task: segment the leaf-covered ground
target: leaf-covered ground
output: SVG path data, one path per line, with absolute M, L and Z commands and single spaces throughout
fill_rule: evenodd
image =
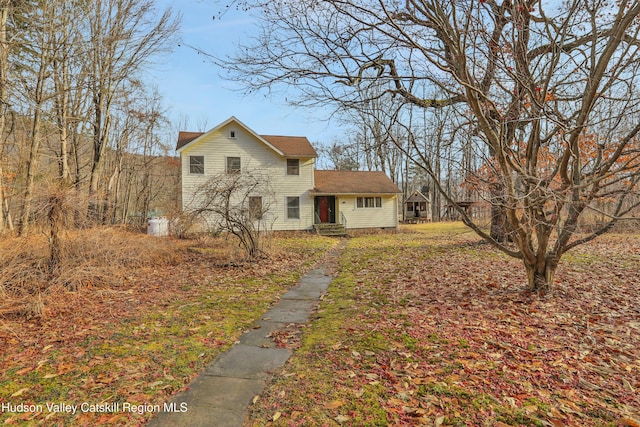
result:
M 79 279 L 76 292 L 53 284 L 44 294 L 44 317 L 28 320 L 18 316 L 0 316 L 0 405 L 42 405 L 43 411 L 21 413 L 12 409 L 0 411 L 0 425 L 88 426 L 105 425 L 143 425 L 152 415 L 147 405 L 162 404 L 172 394 L 180 390 L 214 358 L 234 343 L 242 332 L 265 312 L 336 241 L 309 235 L 272 239 L 270 257 L 257 263 L 222 267 L 216 266 L 228 258 L 228 241 L 218 239 L 210 242 L 159 240 L 143 235 L 110 231 L 96 231 L 99 243 L 85 255 L 91 262 L 66 259 L 67 270 L 76 269 L 75 277 L 99 277 L 100 281 Z M 25 240 L 3 242 L 2 261 L 6 266 L 16 266 L 20 259 L 28 256 L 18 254 L 6 260 L 10 247 L 25 244 Z M 71 405 L 94 404 L 83 413 L 55 412 L 45 406 L 57 403 Z M 130 403 L 129 410 L 111 411 L 107 404 Z M 82 235 L 80 239 L 85 247 L 91 236 Z M 30 242 L 35 254 L 39 243 Z M 139 254 L 151 250 L 147 259 Z M 171 252 L 170 258 L 158 255 Z
M 314 426 L 350 425 L 359 426 L 411 425 L 450 426 L 640 426 L 640 235 L 610 235 L 567 254 L 559 270 L 553 292 L 545 297 L 524 292 L 525 276 L 521 264 L 500 254 L 460 226 L 429 225 L 411 227 L 411 232 L 352 238 L 340 262 L 340 274 L 330 287 L 314 322 L 305 329 L 299 348 L 251 410 L 247 425 Z

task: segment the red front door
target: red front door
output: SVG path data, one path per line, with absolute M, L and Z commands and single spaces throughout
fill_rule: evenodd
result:
M 318 208 L 320 220 L 321 223 L 326 223 L 330 222 L 330 208 L 329 197 L 319 197 L 318 200 Z

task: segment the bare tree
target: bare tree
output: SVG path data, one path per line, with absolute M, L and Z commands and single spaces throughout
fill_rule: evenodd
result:
M 10 48 L 8 38 L 8 21 L 11 10 L 13 6 L 11 0 L 2 0 L 0 2 L 0 163 L 4 156 L 4 150 L 6 134 L 6 118 L 9 104 L 7 97 L 8 92 L 7 88 L 9 80 L 8 75 L 9 52 Z M 5 210 L 6 198 L 4 188 L 4 170 L 1 163 L 0 164 L 0 233 L 4 232 L 9 216 L 8 210 Z
M 156 197 L 159 178 L 154 176 L 154 166 L 160 158 L 159 155 L 163 148 L 160 142 L 160 130 L 163 126 L 168 125 L 168 120 L 162 108 L 160 94 L 155 90 L 150 94 L 146 95 L 143 99 L 143 103 L 135 113 L 138 123 L 138 137 L 139 145 L 136 151 L 140 160 L 139 177 L 139 187 L 136 199 L 138 203 L 138 207 L 145 222 L 151 210 L 151 204 Z
M 435 185 L 449 204 L 456 207 L 466 224 L 506 254 L 522 260 L 531 290 L 546 292 L 551 286 L 560 259 L 567 250 L 607 232 L 637 206 L 640 153 L 638 142 L 640 103 L 638 87 L 640 1 L 570 0 L 558 3 L 535 0 L 493 0 L 444 2 L 437 0 L 408 0 L 404 2 L 335 0 L 285 0 L 277 2 L 246 2 L 264 26 L 260 35 L 237 50 L 237 56 L 221 62 L 234 78 L 253 90 L 277 87 L 279 83 L 301 88 L 299 104 L 313 106 L 333 101 L 340 106 L 361 102 L 362 87 L 377 87 L 387 99 L 403 100 L 399 109 L 411 105 L 428 110 L 452 110 L 469 136 L 455 142 L 486 156 L 484 163 L 488 188 L 478 189 L 507 222 L 510 234 L 487 232 L 449 195 L 429 158 L 416 147 L 412 159 L 432 176 Z M 588 235 L 576 234 L 579 220 L 605 198 L 610 198 L 607 221 Z
M 198 202 L 191 204 L 198 207 L 188 213 L 194 216 L 203 219 L 212 231 L 229 233 L 237 237 L 249 261 L 264 255 L 261 238 L 267 226 L 266 221 L 273 193 L 269 187 L 269 179 L 257 170 L 251 173 L 218 174 L 211 177 L 197 189 L 193 196 L 193 200 Z
M 319 152 L 321 156 L 325 156 L 329 161 L 333 169 L 338 170 L 359 170 L 359 153 L 357 148 L 359 144 L 357 142 L 347 141 L 342 142 L 334 142 L 329 146 L 320 148 Z
M 86 34 L 86 25 L 89 8 L 86 2 L 73 0 L 69 1 L 60 1 L 57 15 L 56 32 L 53 38 L 53 42 L 56 47 L 52 63 L 51 72 L 53 83 L 53 121 L 57 129 L 59 145 L 55 153 L 58 162 L 59 180 L 64 186 L 72 183 L 71 159 L 72 148 L 75 153 L 80 142 L 80 136 L 83 132 L 88 114 L 88 98 L 86 88 L 88 73 L 86 58 L 86 46 L 83 41 Z M 79 168 L 77 164 L 75 182 L 78 188 L 80 179 L 78 171 Z
M 156 21 L 153 1 L 147 0 L 95 0 L 93 4 L 92 14 L 90 18 L 91 68 L 89 84 L 92 99 L 93 117 L 92 125 L 93 131 L 93 158 L 91 164 L 89 195 L 94 199 L 90 214 L 97 215 L 102 208 L 97 199 L 102 170 L 104 154 L 109 144 L 109 134 L 112 118 L 111 114 L 112 106 L 124 83 L 140 72 L 142 67 L 150 62 L 152 56 L 170 49 L 172 40 L 177 31 L 179 22 L 168 8 Z
M 54 41 L 56 27 L 57 1 L 39 8 L 31 8 L 28 18 L 35 31 L 30 32 L 25 41 L 22 72 L 18 74 L 20 81 L 22 95 L 28 110 L 32 115 L 29 135 L 28 152 L 25 171 L 25 183 L 22 213 L 18 231 L 22 236 L 27 230 L 31 213 L 31 205 L 34 194 L 34 181 L 38 171 L 38 164 L 43 137 L 42 133 L 43 117 L 46 108 L 46 104 L 52 97 L 51 91 L 48 84 L 49 70 L 54 58 L 54 52 L 57 47 Z
M 42 205 L 33 201 L 47 191 L 56 192 L 55 184 L 65 188 L 72 185 L 77 193 L 74 199 L 83 204 L 85 217 L 89 203 L 84 196 L 88 193 L 93 199 L 91 214 L 104 214 L 111 193 L 114 173 L 103 165 L 118 149 L 110 124 L 118 113 L 124 121 L 141 121 L 136 111 L 114 107 L 133 92 L 137 98 L 147 96 L 144 85 L 140 84 L 141 75 L 157 54 L 171 49 L 180 19 L 168 9 L 157 12 L 153 1 L 115 0 L 101 0 L 97 1 L 69 0 L 36 1 L 0 0 L 0 191 L 0 231 L 6 226 L 12 226 L 10 210 L 20 210 L 19 233 L 24 234 L 38 214 L 35 209 Z M 160 126 L 154 125 L 153 132 L 156 144 Z M 78 216 L 75 224 L 82 224 L 84 219 Z M 157 153 L 146 153 L 149 160 Z M 103 221 L 105 215 L 92 217 Z M 140 168 L 143 175 L 148 168 Z

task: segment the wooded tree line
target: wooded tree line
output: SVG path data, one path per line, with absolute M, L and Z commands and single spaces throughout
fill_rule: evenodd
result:
M 488 210 L 482 192 L 473 191 L 468 182 L 468 171 L 477 171 L 486 156 L 469 143 L 470 135 L 464 133 L 464 127 L 455 121 L 455 116 L 448 111 L 440 109 L 432 111 L 412 107 L 403 112 L 396 99 L 378 93 L 378 96 L 367 95 L 360 107 L 342 110 L 339 115 L 347 130 L 341 139 L 321 148 L 320 152 L 329 162 L 328 167 L 343 170 L 377 170 L 385 172 L 403 191 L 406 197 L 419 190 L 431 200 L 431 219 L 435 221 L 457 218 L 450 205 L 437 190 L 433 177 L 416 163 L 415 160 L 420 154 L 428 158 L 448 198 L 460 202 L 474 202 L 473 215 L 488 221 Z M 395 114 L 388 113 L 395 110 Z
M 403 153 L 415 168 L 428 176 L 433 187 L 475 232 L 504 253 L 522 261 L 532 290 L 545 292 L 551 286 L 560 259 L 565 252 L 610 230 L 615 224 L 638 216 L 640 169 L 640 73 L 640 0 L 573 0 L 550 2 L 535 0 L 467 0 L 444 2 L 437 0 L 409 0 L 401 2 L 381 0 L 282 0 L 269 2 L 245 0 L 240 6 L 253 12 L 263 28 L 257 36 L 241 45 L 232 57 L 213 59 L 249 91 L 300 88 L 295 105 L 333 105 L 338 112 L 350 113 L 361 130 L 360 143 L 373 141 L 364 160 L 378 161 L 377 166 L 393 176 L 401 165 L 395 153 Z M 484 200 L 491 207 L 491 227 L 475 219 L 451 192 L 452 187 Z M 579 230 L 580 221 L 598 217 L 591 230 Z
M 159 94 L 143 83 L 143 71 L 160 55 L 171 50 L 178 30 L 179 19 L 170 9 L 157 11 L 152 0 L 0 0 L 0 207 L 0 231 L 15 229 L 22 236 L 40 218 L 53 212 L 72 213 L 73 222 L 84 224 L 127 222 L 134 218 L 143 223 L 153 204 L 175 205 L 177 200 L 162 200 L 176 197 L 177 173 L 171 174 L 166 171 L 178 169 L 178 162 L 164 155 L 168 124 Z M 51 207 L 51 201 L 64 206 Z

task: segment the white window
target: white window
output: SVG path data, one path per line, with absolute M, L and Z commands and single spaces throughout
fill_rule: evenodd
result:
M 299 197 L 287 197 L 287 218 L 290 219 L 299 219 L 300 217 L 300 201 Z
M 235 130 L 231 130 L 229 133 L 230 138 L 236 138 L 236 132 Z
M 239 157 L 227 157 L 226 160 L 226 173 L 229 174 L 240 173 L 241 169 L 241 158 Z
M 204 174 L 204 156 L 189 156 L 189 170 L 190 174 Z
M 356 204 L 357 208 L 381 208 L 382 206 L 382 198 L 380 197 L 359 197 L 357 198 L 357 202 Z

